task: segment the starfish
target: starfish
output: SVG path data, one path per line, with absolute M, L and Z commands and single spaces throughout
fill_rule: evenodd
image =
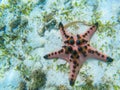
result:
M 107 62 L 112 62 L 113 60 L 112 58 L 100 52 L 94 48 L 90 45 L 90 40 L 93 35 L 96 31 L 98 26 L 98 23 L 96 23 L 88 29 L 85 33 L 81 34 L 73 35 L 72 34 L 67 32 L 66 30 L 65 32 L 65 28 L 61 22 L 59 24 L 59 28 L 61 33 L 64 44 L 60 50 L 53 52 L 44 56 L 45 59 L 60 58 L 68 62 L 70 66 L 69 81 L 71 86 L 73 86 L 75 82 L 80 69 L 84 62 L 89 58 L 95 58 L 99 60 L 101 60 Z

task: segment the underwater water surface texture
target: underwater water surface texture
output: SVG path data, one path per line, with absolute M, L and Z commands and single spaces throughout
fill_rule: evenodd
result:
M 0 90 L 120 90 L 120 4 L 120 0 L 0 0 Z M 64 44 L 61 33 L 59 29 L 60 21 L 64 26 L 65 30 L 73 35 L 82 34 L 93 25 L 97 25 L 97 29 L 90 41 L 90 45 L 99 51 L 105 54 L 112 58 L 113 58 L 113 62 L 105 62 L 98 59 L 92 59 L 88 58 L 82 65 L 73 86 L 71 84 L 69 78 L 69 72 L 71 72 L 69 65 L 64 59 L 58 58 L 48 59 L 44 56 L 50 53 L 61 49 Z M 77 57 L 74 54 L 73 57 Z

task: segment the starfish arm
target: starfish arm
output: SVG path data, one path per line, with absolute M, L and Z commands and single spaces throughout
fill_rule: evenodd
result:
M 82 35 L 85 39 L 90 40 L 94 33 L 95 33 L 98 26 L 98 23 L 95 23 L 95 25 L 90 27 L 86 32 Z
M 70 37 L 70 35 L 67 31 L 66 32 L 64 27 L 61 21 L 59 24 L 59 28 L 63 39 L 64 41 Z
M 79 73 L 79 71 L 81 67 L 82 66 L 84 61 L 86 60 L 82 59 L 82 61 L 80 60 L 71 60 L 70 65 L 70 69 L 69 78 L 69 82 L 71 86 L 73 86 Z
M 55 52 L 50 53 L 44 56 L 45 60 L 46 59 L 59 58 L 61 58 L 65 60 L 66 61 L 68 61 L 68 56 L 69 55 L 65 54 L 65 48 L 64 50 L 63 48 Z
M 113 59 L 105 54 L 102 53 L 91 47 L 89 47 L 88 52 L 88 57 L 93 58 L 94 58 L 107 62 L 112 62 L 113 60 Z

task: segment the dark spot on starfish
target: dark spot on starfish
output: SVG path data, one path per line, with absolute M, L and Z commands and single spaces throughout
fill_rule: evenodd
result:
M 78 47 L 78 51 L 81 52 L 83 49 L 80 47 Z
M 66 34 L 63 28 L 62 29 L 64 36 Z
M 75 70 L 72 70 L 73 73 L 75 73 Z
M 62 52 L 58 51 L 59 54 Z
M 51 55 L 54 55 L 52 52 Z
M 64 28 L 65 27 L 62 27 L 62 31 L 66 38 L 66 36 L 67 36 L 65 31 Z
M 60 51 L 62 54 L 63 50 L 63 49 L 61 49 Z
M 50 56 L 50 54 L 47 55 Z
M 54 53 L 57 54 L 57 52 Z
M 100 53 L 97 53 L 98 56 L 100 56 Z
M 64 48 L 66 48 L 66 46 L 61 46 Z
M 88 52 L 94 54 L 94 51 L 90 49 L 89 48 Z
M 76 55 L 77 53 L 76 49 L 75 51 L 74 49 L 72 52 L 73 55 Z
M 70 85 L 73 86 L 75 82 L 73 79 L 70 79 Z
M 70 58 L 70 63 L 72 61 Z
M 76 67 L 74 64 L 73 68 L 75 69 Z
M 87 31 L 87 33 L 90 33 L 90 31 Z
M 84 46 L 85 49 L 87 49 L 87 46 Z
M 70 38 L 69 37 L 65 32 L 63 29 L 63 33 L 66 38 Z
M 87 35 L 87 33 L 84 34 Z
M 101 54 L 97 51 L 94 52 L 99 56 Z
M 74 44 L 74 40 L 72 39 L 70 39 L 69 42 L 69 44 L 73 45 Z
M 95 51 L 95 53 L 98 53 L 98 51 Z
M 65 34 L 65 37 L 68 38 L 69 38 L 69 36 Z
M 67 48 L 70 53 L 72 51 L 72 47 L 70 46 L 67 47 Z
M 72 62 L 76 65 L 78 63 L 75 61 Z
M 63 28 L 62 31 L 65 37 L 67 37 L 66 33 L 65 32 Z
M 73 39 L 73 36 L 70 36 L 71 39 Z
M 94 52 L 95 51 L 91 50 L 91 53 L 94 54 Z
M 82 41 L 83 43 L 87 43 L 88 41 L 84 39 Z
M 90 44 L 87 44 L 87 46 L 90 46 Z
M 88 55 L 84 54 L 82 55 L 85 57 Z
M 89 29 L 92 30 L 92 27 Z
M 79 66 L 78 62 L 76 65 L 77 66 Z
M 63 49 L 62 49 L 58 51 L 59 54 L 63 52 Z
M 85 35 L 82 36 L 85 37 Z
M 82 56 L 86 57 L 87 56 L 85 51 L 81 53 L 84 55 Z
M 79 40 L 80 37 L 77 33 L 77 37 Z
M 68 47 L 67 46 L 63 46 L 63 47 L 65 50 L 65 54 L 69 54 Z M 60 53 L 63 52 L 63 49 L 59 51 Z
M 110 57 L 108 57 L 106 58 L 107 62 L 112 62 L 114 60 Z
M 101 56 L 104 58 L 104 55 Z
M 64 29 L 64 27 L 62 27 L 62 31 L 65 37 L 68 38 L 69 37 L 66 33 Z
M 71 55 L 70 58 L 73 58 L 73 55 Z
M 74 77 L 73 73 L 71 76 Z
M 79 57 L 79 55 L 76 55 L 77 60 Z
M 69 52 L 67 51 L 65 51 L 65 54 L 69 54 Z
M 91 53 L 91 50 L 89 48 L 88 52 Z
M 76 42 L 77 45 L 80 45 L 81 43 L 80 39 L 79 41 L 78 39 Z
M 97 55 L 100 56 L 100 54 L 101 53 L 97 52 Z
M 44 58 L 47 59 L 48 59 L 48 55 L 45 55 Z
M 63 42 L 65 43 L 69 43 L 69 41 L 67 40 L 65 41 Z

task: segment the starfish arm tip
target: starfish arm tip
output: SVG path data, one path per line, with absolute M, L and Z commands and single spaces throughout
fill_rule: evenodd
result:
M 62 27 L 63 27 L 63 25 L 61 21 L 59 24 L 59 28 Z
M 74 86 L 74 83 L 76 83 L 72 80 L 68 81 L 70 82 L 70 86 Z
M 97 28 L 99 24 L 98 23 L 97 21 L 95 24 L 95 25 Z
M 47 59 L 48 59 L 48 55 L 45 55 L 44 58 Z
M 107 59 L 107 62 L 113 62 L 113 59 L 111 57 L 107 57 L 106 61 Z

